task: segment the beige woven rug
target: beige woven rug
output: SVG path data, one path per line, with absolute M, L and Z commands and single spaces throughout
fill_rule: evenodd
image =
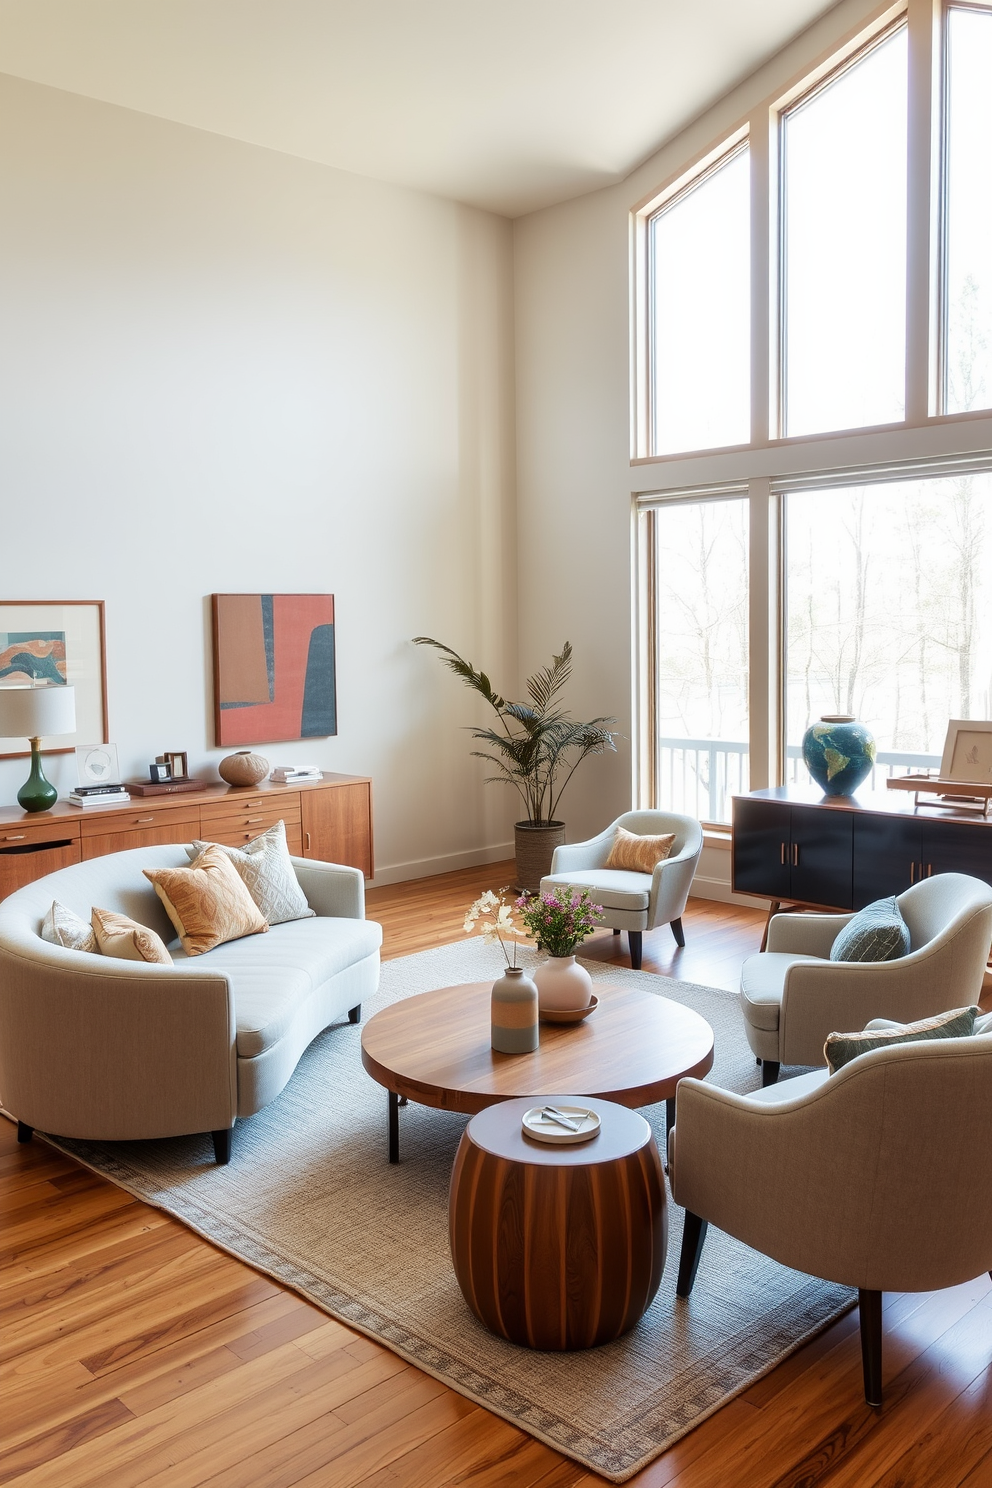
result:
M 268 1108 L 235 1127 L 231 1165 L 215 1167 L 209 1136 L 117 1145 L 61 1141 L 56 1144 L 136 1195 L 167 1210 L 197 1231 L 484 1406 L 607 1478 L 622 1482 L 853 1304 L 853 1292 L 786 1269 L 711 1228 L 691 1300 L 676 1301 L 674 1291 L 681 1232 L 681 1211 L 673 1206 L 669 1255 L 659 1295 L 640 1325 L 618 1343 L 573 1354 L 538 1354 L 491 1336 L 468 1312 L 455 1281 L 448 1252 L 446 1207 L 449 1172 L 466 1118 L 411 1105 L 401 1111 L 401 1165 L 391 1168 L 386 1161 L 386 1094 L 360 1067 L 359 1028 L 340 1023 L 325 1032 L 309 1048 L 288 1088 Z M 756 1088 L 759 1074 L 744 1038 L 736 996 L 726 992 L 587 961 L 592 977 L 622 978 L 696 1008 L 716 1034 L 715 1083 L 740 1091 Z M 383 964 L 380 992 L 363 1010 L 366 1017 L 388 1002 L 429 988 L 499 975 L 497 952 L 468 941 Z M 665 1112 L 660 1105 L 645 1112 L 663 1142 Z

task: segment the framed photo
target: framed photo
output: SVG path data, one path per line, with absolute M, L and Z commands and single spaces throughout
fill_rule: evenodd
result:
M 111 743 L 96 745 L 76 746 L 77 785 L 89 786 L 121 783 L 117 746 Z
M 169 771 L 169 777 L 173 780 L 185 780 L 188 775 L 187 753 L 178 751 L 170 752 L 166 751 L 162 758 Z
M 325 737 L 337 734 L 334 595 L 326 594 L 214 594 L 212 598 L 215 720 L 215 744 L 224 747 Z
M 942 757 L 940 772 L 941 779 L 964 783 L 992 784 L 992 721 L 970 720 L 950 720 Z
M 73 685 L 75 690 L 77 728 L 74 733 L 44 740 L 44 754 L 68 752 L 84 741 L 107 744 L 108 732 L 104 603 L 100 601 L 0 601 L 0 685 L 27 685 L 44 681 L 56 685 Z M 25 757 L 30 753 L 23 739 L 0 739 L 0 758 Z

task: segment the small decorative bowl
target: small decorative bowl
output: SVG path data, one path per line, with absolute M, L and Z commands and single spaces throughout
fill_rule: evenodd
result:
M 218 773 L 225 782 L 235 787 L 253 786 L 265 778 L 269 770 L 269 762 L 264 756 L 249 750 L 243 750 L 225 757 L 218 766 Z
M 540 1021 L 545 1023 L 568 1024 L 580 1022 L 593 1013 L 599 1005 L 599 998 L 592 993 L 589 1004 L 585 1007 L 576 1009 L 545 1009 L 540 1011 Z

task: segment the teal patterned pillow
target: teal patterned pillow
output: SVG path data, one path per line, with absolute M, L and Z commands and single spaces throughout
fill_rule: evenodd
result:
M 859 962 L 880 962 L 899 958 L 910 951 L 910 934 L 894 896 L 873 902 L 855 914 L 834 940 L 830 952 L 830 961 Z
M 975 1022 L 981 1010 L 973 1005 L 953 1010 L 909 1024 L 895 1025 L 882 1029 L 867 1028 L 861 1033 L 831 1033 L 824 1044 L 824 1056 L 831 1075 L 859 1055 L 875 1049 L 911 1042 L 949 1038 L 971 1037 L 976 1031 Z

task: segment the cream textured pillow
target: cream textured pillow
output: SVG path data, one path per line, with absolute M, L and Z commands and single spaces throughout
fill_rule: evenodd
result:
M 172 958 L 164 943 L 155 931 L 119 913 L 94 908 L 92 912 L 92 932 L 101 953 L 115 958 L 159 964 L 172 964 Z
M 651 874 L 657 864 L 669 856 L 675 840 L 675 833 L 652 836 L 639 836 L 617 826 L 615 839 L 604 866 L 608 869 L 618 869 Z
M 191 867 L 142 870 L 153 885 L 189 956 L 199 955 L 225 942 L 268 930 L 268 924 L 257 908 L 234 866 L 220 845 L 209 844 Z
M 186 851 L 195 865 L 201 853 L 209 846 L 219 846 L 235 866 L 255 904 L 271 926 L 315 915 L 298 882 L 288 850 L 284 821 L 280 820 L 269 829 L 240 848 L 196 840 Z
M 93 953 L 98 953 L 99 948 L 92 928 L 87 922 L 57 901 L 53 902 L 42 923 L 41 930 L 41 938 L 49 943 L 67 948 Z

